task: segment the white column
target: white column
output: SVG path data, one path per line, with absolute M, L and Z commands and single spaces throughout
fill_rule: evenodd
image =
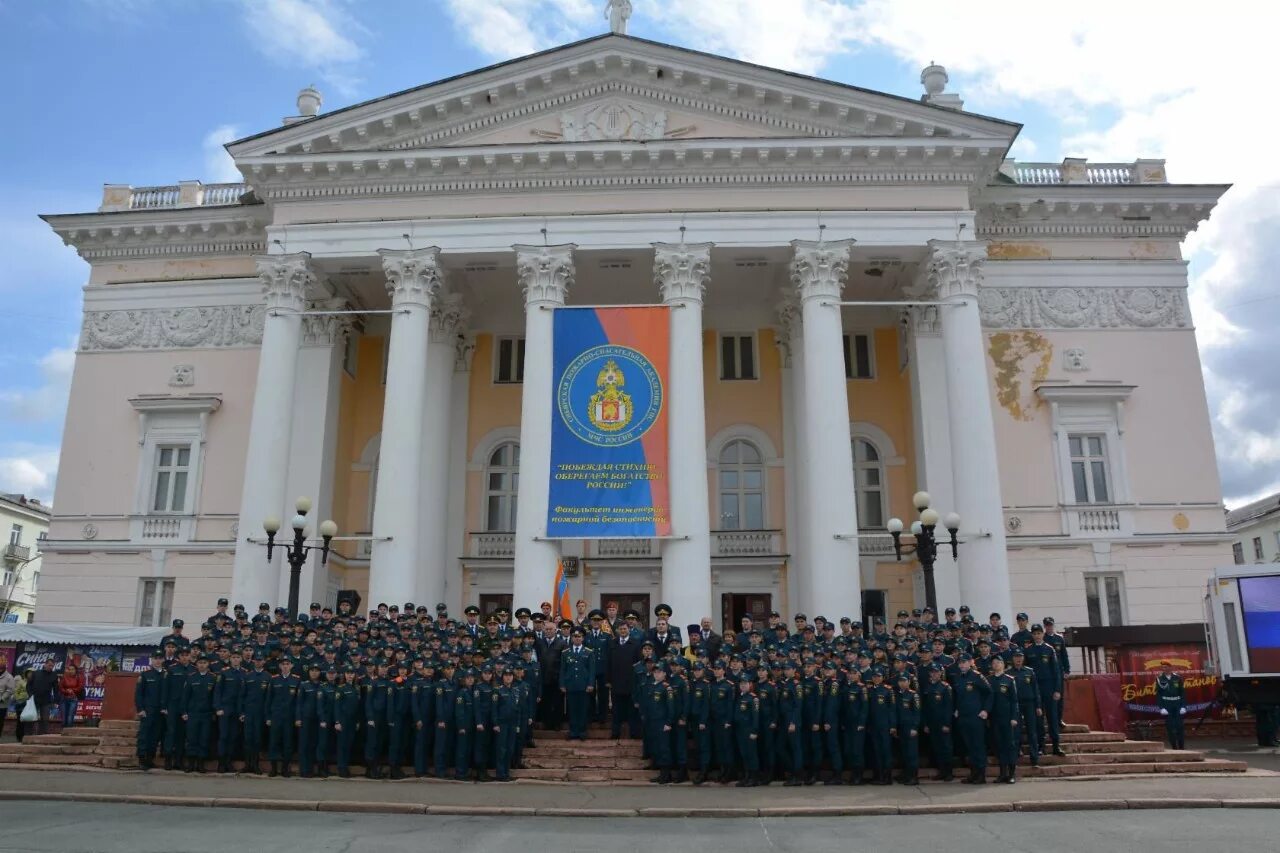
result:
M 312 315 L 303 318 L 303 331 L 294 393 L 292 435 L 290 443 L 287 494 L 290 499 L 305 495 L 313 499 L 313 509 L 308 516 L 313 537 L 321 521 L 334 517 L 333 488 L 336 459 L 342 361 L 346 339 L 351 332 L 352 318 L 348 315 Z M 312 601 L 336 607 L 336 601 L 329 600 L 329 566 L 321 566 L 321 554 L 315 550 L 302 568 L 299 589 L 300 609 L 306 609 Z M 314 309 L 326 311 L 346 310 L 346 302 L 339 299 L 327 299 L 311 304 Z M 289 582 L 288 572 L 283 570 L 280 574 L 278 600 L 287 601 Z
M 703 372 L 703 291 L 710 277 L 710 243 L 692 245 L 655 243 L 654 281 L 670 311 L 670 370 L 667 393 L 669 448 L 669 489 L 673 538 L 662 542 L 662 600 L 671 606 L 675 623 L 691 624 L 716 615 L 712 608 L 710 560 L 710 533 L 706 423 Z
M 927 262 L 930 285 L 947 305 L 940 308 L 944 352 L 956 509 L 962 520 L 962 539 L 959 562 L 959 584 L 962 601 L 970 605 L 980 617 L 994 610 L 1007 617 L 1011 609 L 1011 596 L 991 398 L 977 294 L 987 251 L 982 243 L 930 240 Z
M 454 363 L 459 332 L 465 325 L 468 315 L 459 294 L 450 294 L 435 300 L 432 310 L 426 376 L 426 394 L 422 428 L 423 443 L 420 536 L 421 565 L 411 601 L 426 606 L 433 613 L 436 604 L 443 601 L 449 562 L 447 526 L 450 485 L 449 481 Z
M 255 257 L 265 297 L 266 310 L 245 467 L 230 598 L 253 613 L 261 602 L 276 604 L 281 566 L 286 565 L 282 551 L 276 550 L 269 564 L 263 546 L 250 543 L 247 537 L 263 537 L 263 520 L 269 516 L 281 519 L 286 530 L 293 511 L 285 496 L 293 406 L 303 316 L 308 291 L 315 283 L 308 253 Z
M 803 380 L 803 331 L 800 301 L 791 296 L 778 306 L 779 323 L 777 337 L 782 356 L 783 421 L 786 516 L 786 544 L 789 554 L 787 581 L 787 611 L 782 614 L 789 625 L 801 602 L 810 600 L 805 552 L 804 513 L 802 414 L 804 397 Z
M 418 526 L 421 522 L 422 468 L 430 318 L 433 303 L 442 283 L 438 247 L 410 250 L 379 250 L 393 309 L 389 345 L 381 444 L 373 526 L 374 545 L 370 564 L 369 607 L 384 603 L 402 603 L 417 591 L 417 575 L 421 569 L 421 543 Z
M 945 373 L 946 361 L 938 316 L 941 309 L 933 306 L 913 309 L 911 315 L 909 350 L 913 424 L 916 453 L 917 488 L 931 493 L 933 507 L 943 515 L 956 510 L 952 464 L 950 422 Z M 958 566 L 948 547 L 939 549 L 935 564 L 935 585 L 939 610 L 961 605 Z M 925 600 L 921 592 L 920 605 Z
M 450 613 L 461 613 L 464 607 L 460 558 L 464 552 L 466 540 L 466 494 L 468 462 L 468 424 L 472 357 L 475 347 L 473 336 L 469 333 L 458 338 L 454 352 L 451 401 L 449 456 L 449 498 L 447 518 L 445 596 L 438 601 L 424 601 L 434 615 L 436 603 L 445 603 Z
M 804 395 L 802 434 L 807 460 L 804 474 L 807 572 L 812 585 L 807 598 L 800 603 L 811 618 L 817 610 L 833 620 L 845 615 L 856 617 L 861 609 L 861 583 L 847 386 L 844 369 L 841 312 L 838 304 L 846 279 L 852 240 L 833 242 L 793 241 L 791 276 L 802 303 Z
M 532 609 L 551 597 L 561 551 L 559 542 L 545 539 L 550 480 L 551 426 L 553 399 L 553 309 L 563 305 L 574 278 L 573 244 L 546 247 L 515 245 L 519 282 L 524 292 L 526 313 L 526 356 L 522 390 L 519 484 L 514 552 L 513 602 L 515 607 L 525 606 Z

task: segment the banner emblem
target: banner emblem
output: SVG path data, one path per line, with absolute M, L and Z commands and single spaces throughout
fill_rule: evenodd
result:
M 563 373 L 557 393 L 558 410 L 565 425 L 580 440 L 599 447 L 620 447 L 640 439 L 656 422 L 663 406 L 663 386 L 657 370 L 645 355 L 630 347 L 608 344 L 594 347 L 578 355 Z

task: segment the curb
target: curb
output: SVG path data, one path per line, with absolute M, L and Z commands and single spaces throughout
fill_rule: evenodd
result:
M 81 802 L 204 808 L 227 808 L 284 811 L 445 816 L 500 817 L 657 818 L 795 818 L 981 814 L 1017 812 L 1061 812 L 1107 810 L 1148 810 L 1217 808 L 1280 809 L 1280 798 L 1243 798 L 1222 800 L 1210 798 L 1133 798 L 1023 801 L 976 803 L 942 803 L 907 805 L 873 805 L 769 807 L 647 807 L 634 809 L 445 805 L 339 800 L 294 800 L 124 794 L 0 790 L 0 801 Z

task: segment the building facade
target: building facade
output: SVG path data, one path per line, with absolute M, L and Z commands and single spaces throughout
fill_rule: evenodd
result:
M 1233 562 L 1237 565 L 1255 563 L 1280 562 L 1280 494 L 1274 494 L 1228 512 L 1226 518 L 1226 528 L 1232 538 Z
M 924 70 L 922 99 L 905 99 L 614 33 L 321 115 L 318 92 L 305 89 L 285 126 L 228 145 L 246 185 L 107 186 L 99 212 L 45 217 L 90 265 L 39 618 L 43 621 L 161 624 L 170 616 L 202 617 L 219 594 L 252 608 L 286 601 L 290 567 L 262 548 L 264 518 L 291 518 L 296 495 L 314 499 L 309 526 L 331 516 L 341 529 L 327 566 L 314 557 L 301 569 L 301 600 L 333 603 L 341 590 L 357 590 L 365 601 L 534 606 L 550 597 L 557 565 L 566 557 L 573 597 L 643 609 L 668 600 L 680 622 L 782 611 L 855 616 L 923 605 L 920 566 L 895 558 L 887 520 L 916 518 L 911 495 L 926 488 L 939 511 L 961 514 L 959 561 L 944 553 L 936 569 L 939 604 L 1056 615 L 1059 625 L 1194 621 L 1205 574 L 1229 552 L 1180 243 L 1211 211 L 1225 187 L 1170 184 L 1162 162 L 1023 164 L 1006 158 L 1020 125 L 963 111 L 938 65 Z M 550 321 L 558 305 L 680 304 L 672 314 L 672 540 L 546 540 L 552 386 Z
M 0 620 L 7 622 L 33 622 L 35 612 L 43 559 L 43 549 L 50 522 L 50 508 L 38 500 L 18 494 L 0 494 L 0 530 L 7 534 L 0 560 L 3 566 L 3 575 L 0 579 Z

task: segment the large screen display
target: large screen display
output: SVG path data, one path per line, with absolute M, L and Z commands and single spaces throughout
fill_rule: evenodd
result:
M 1280 575 L 1266 577 L 1240 578 L 1239 585 L 1251 671 L 1255 673 L 1280 673 Z

